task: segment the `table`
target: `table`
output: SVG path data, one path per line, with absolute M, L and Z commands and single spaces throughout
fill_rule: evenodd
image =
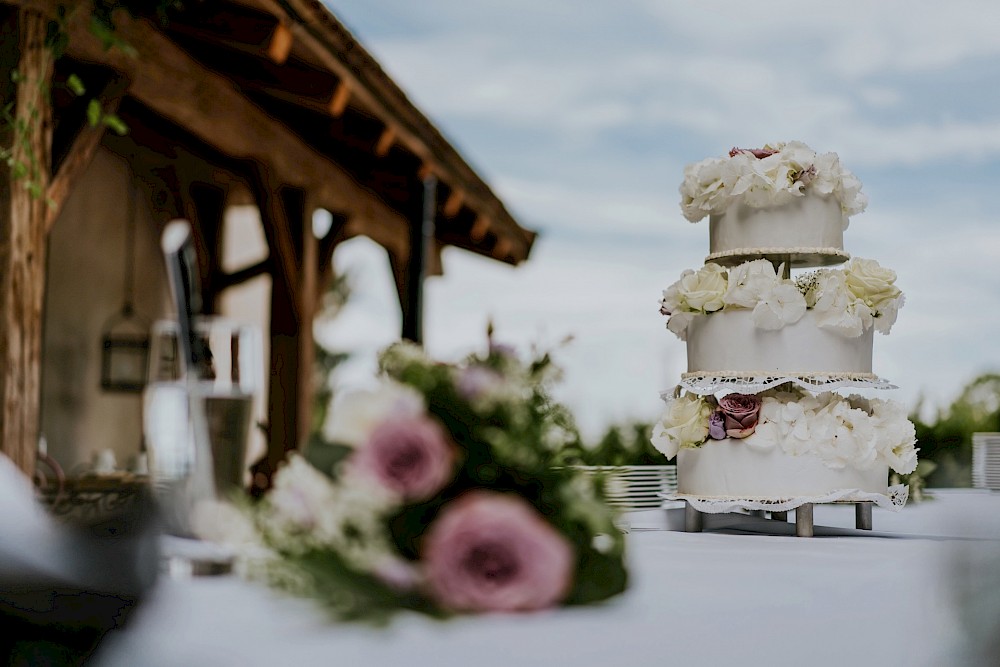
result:
M 772 533 L 779 528 L 766 519 L 743 515 L 716 515 L 701 533 L 683 533 L 683 509 L 657 510 L 628 514 L 631 586 L 625 594 L 600 606 L 521 615 L 460 618 L 443 623 L 410 614 L 398 617 L 387 629 L 331 622 L 308 600 L 290 598 L 231 576 L 160 580 L 151 598 L 130 619 L 129 629 L 106 638 L 94 664 L 104 667 L 145 666 L 316 665 L 500 666 L 681 665 L 929 665 L 1000 664 L 1000 643 L 989 646 L 1000 630 L 1000 493 L 978 490 L 933 490 L 934 498 L 896 512 L 874 508 L 874 531 L 855 531 L 853 506 L 823 505 L 815 507 L 816 537 L 800 538 Z

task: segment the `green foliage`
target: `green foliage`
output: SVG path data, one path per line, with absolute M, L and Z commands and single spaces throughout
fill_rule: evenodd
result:
M 559 454 L 559 465 L 616 466 L 653 465 L 666 465 L 670 463 L 663 454 L 654 448 L 651 442 L 652 424 L 640 421 L 627 424 L 611 425 L 595 445 L 585 445 L 579 441 L 568 444 Z
M 986 373 L 972 380 L 948 407 L 938 412 L 933 421 L 923 421 L 919 415 L 921 409 L 919 405 L 910 418 L 915 426 L 920 458 L 936 463 L 936 468 L 928 474 L 926 482 L 927 487 L 968 487 L 971 483 L 972 433 L 1000 431 L 1000 373 Z

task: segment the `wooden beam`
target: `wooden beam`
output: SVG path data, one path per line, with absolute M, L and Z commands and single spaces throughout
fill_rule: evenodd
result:
M 487 216 L 479 215 L 476 219 L 470 231 L 470 237 L 475 242 L 481 242 L 485 237 L 491 226 L 491 221 Z
M 391 126 L 387 126 L 380 136 L 375 146 L 374 152 L 377 157 L 385 157 L 389 152 L 396 138 L 396 130 Z
M 293 286 L 298 285 L 300 279 L 298 266 L 300 251 L 293 238 L 292 226 L 295 222 L 290 220 L 288 211 L 281 195 L 282 188 L 288 187 L 281 183 L 271 171 L 257 163 L 253 163 L 250 168 L 251 187 L 257 203 L 271 255 L 275 258 L 274 265 L 287 284 Z
M 406 96 L 351 34 L 332 18 L 324 7 L 313 0 L 248 0 L 249 4 L 287 19 L 297 41 L 335 74 L 349 84 L 358 100 L 385 122 L 391 121 L 397 126 L 398 140 L 423 161 L 440 163 L 434 172 L 438 179 L 453 184 L 463 184 L 467 190 L 467 202 L 473 209 L 494 219 L 499 230 L 519 246 L 518 251 L 526 257 L 535 235 L 519 227 L 489 187 L 427 118 L 410 102 Z M 427 175 L 422 173 L 418 176 L 422 181 Z
M 25 165 L 35 191 L 24 187 L 25 182 L 16 181 L 6 166 L 0 173 L 5 182 L 0 195 L 0 450 L 31 478 L 34 474 L 39 437 L 41 388 L 41 357 L 47 250 L 45 194 L 48 190 L 52 131 L 51 104 L 48 95 L 52 78 L 53 60 L 45 42 L 48 20 L 42 13 L 22 8 L 16 19 L 18 39 L 0 45 L 0 54 L 12 57 L 20 76 L 16 84 L 14 117 L 16 125 L 24 128 L 22 136 L 10 137 L 12 163 Z M 3 27 L 6 33 L 14 22 L 8 14 Z
M 340 166 L 315 150 L 286 127 L 269 116 L 240 93 L 231 81 L 204 67 L 143 19 L 133 19 L 125 11 L 116 14 L 116 28 L 121 37 L 138 51 L 136 58 L 125 55 L 115 48 L 107 52 L 82 22 L 74 20 L 70 27 L 69 54 L 81 60 L 111 65 L 133 81 L 128 94 L 229 156 L 260 162 L 273 169 L 281 182 L 314 192 L 325 207 L 343 209 L 375 226 L 405 227 L 406 218 L 384 203 L 371 191 L 361 186 Z
M 49 203 L 45 225 L 46 234 L 50 233 L 66 199 L 90 164 L 108 128 L 103 122 L 93 125 L 85 123 L 73 142 L 48 188 L 46 196 Z M 115 114 L 127 88 L 127 80 L 122 77 L 114 77 L 96 97 L 105 114 Z
M 339 117 L 343 114 L 347 107 L 351 96 L 351 89 L 345 81 L 341 80 L 338 84 L 332 96 L 328 106 L 329 113 L 334 117 Z
M 443 213 L 445 216 L 450 218 L 456 216 L 461 209 L 464 202 L 464 192 L 460 189 L 454 189 L 449 195 L 446 200 L 443 209 Z
M 285 23 L 277 23 L 271 36 L 267 51 L 268 57 L 277 64 L 282 64 L 286 62 L 291 51 L 294 39 L 291 31 Z

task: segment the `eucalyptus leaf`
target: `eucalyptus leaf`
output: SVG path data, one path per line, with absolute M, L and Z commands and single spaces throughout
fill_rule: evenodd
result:
M 87 117 L 89 124 L 93 127 L 97 126 L 100 121 L 101 121 L 102 111 L 100 103 L 95 99 L 91 99 L 88 104 L 87 111 Z
M 69 89 L 77 96 L 83 95 L 86 91 L 86 87 L 80 77 L 76 74 L 71 74 L 67 79 L 66 83 Z

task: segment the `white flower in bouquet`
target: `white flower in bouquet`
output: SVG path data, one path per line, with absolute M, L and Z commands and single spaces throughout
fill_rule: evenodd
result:
M 400 417 L 414 417 L 424 414 L 426 408 L 423 396 L 411 387 L 394 382 L 382 382 L 376 389 L 356 391 L 341 395 L 336 398 L 324 430 L 324 437 L 331 442 L 353 446 L 360 446 L 369 438 L 373 430 L 391 416 Z
M 792 281 L 782 281 L 763 294 L 752 312 L 752 317 L 755 327 L 766 330 L 779 330 L 787 324 L 796 323 L 806 313 L 806 303 L 804 298 Z
M 694 448 L 700 446 L 709 436 L 709 419 L 713 410 L 712 406 L 699 396 L 687 394 L 669 400 L 661 418 L 654 426 L 651 441 L 655 448 L 664 454 L 668 459 L 672 459 L 680 448 Z

